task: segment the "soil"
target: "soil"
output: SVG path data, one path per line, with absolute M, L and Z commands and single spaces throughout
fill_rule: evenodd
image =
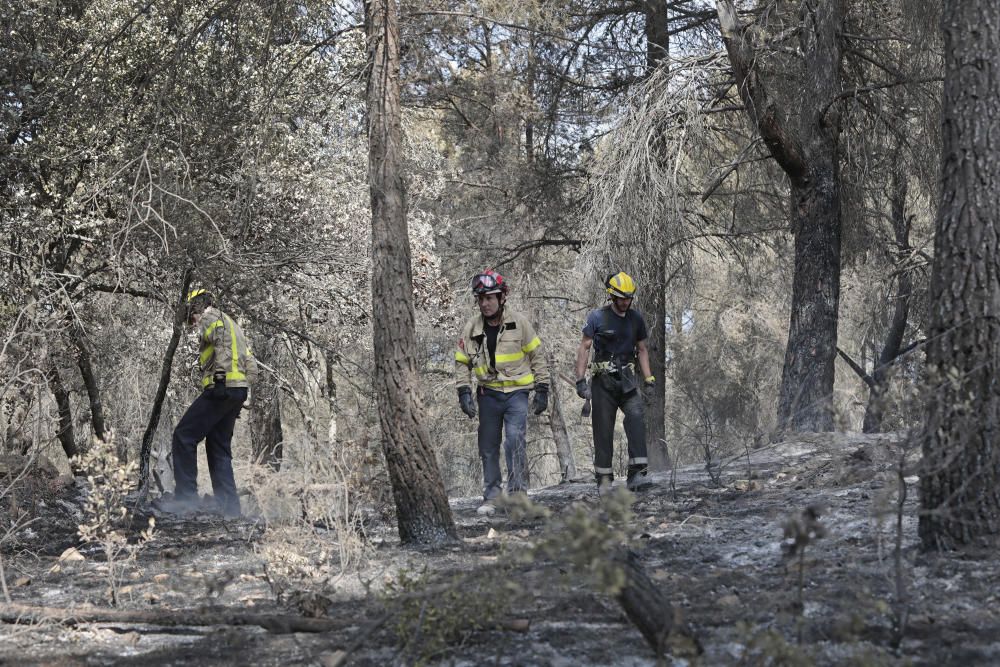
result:
M 552 526 L 578 506 L 602 521 L 607 507 L 590 481 L 533 490 L 529 498 L 551 518 L 501 511 L 491 518 L 476 515 L 476 498 L 452 499 L 461 540 L 432 550 L 401 547 L 391 523 L 372 519 L 366 527 L 367 555 L 361 568 L 296 587 L 278 586 L 261 555 L 262 525 L 250 519 L 228 520 L 206 514 L 180 518 L 159 514 L 156 537 L 140 553 L 121 590 L 121 603 L 112 611 L 107 601 L 106 562 L 74 537 L 82 498 L 80 487 L 52 485 L 34 509 L 40 518 L 2 543 L 7 586 L 22 622 L 11 623 L 11 606 L 0 605 L 0 663 L 26 665 L 384 665 L 388 664 L 503 665 L 655 665 L 658 657 L 612 595 L 558 553 L 532 550 L 561 536 Z M 627 533 L 640 564 L 702 646 L 700 655 L 678 649 L 660 664 L 741 665 L 796 664 L 949 665 L 1000 664 L 1000 569 L 995 558 L 921 553 L 916 543 L 916 477 L 906 477 L 907 492 L 901 516 L 900 568 L 896 567 L 896 521 L 902 439 L 897 436 L 819 434 L 758 449 L 709 473 L 695 465 L 654 476 L 655 486 L 633 497 Z M 70 546 L 78 550 L 83 560 L 59 560 Z M 288 620 L 302 618 L 317 624 L 306 632 Z M 317 528 L 315 541 L 332 540 L 332 532 Z

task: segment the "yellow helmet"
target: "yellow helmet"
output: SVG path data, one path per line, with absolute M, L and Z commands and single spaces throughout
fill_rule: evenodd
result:
M 629 298 L 633 298 L 636 290 L 636 286 L 634 280 L 627 274 L 623 272 L 608 276 L 605 283 L 607 293 L 614 297 Z
M 186 303 L 191 303 L 196 297 L 210 294 L 204 289 L 194 289 L 189 292 L 186 299 Z

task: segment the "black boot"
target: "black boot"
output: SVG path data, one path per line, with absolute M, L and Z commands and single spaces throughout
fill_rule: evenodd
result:
M 629 467 L 627 474 L 627 487 L 629 491 L 636 492 L 649 488 L 652 484 L 648 477 L 648 466 L 644 465 L 634 465 Z

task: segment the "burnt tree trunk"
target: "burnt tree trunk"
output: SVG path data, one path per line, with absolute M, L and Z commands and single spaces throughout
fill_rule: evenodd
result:
M 87 392 L 89 403 L 92 427 L 95 436 L 101 440 L 105 439 L 106 428 L 103 411 L 102 395 L 97 375 L 93 367 L 90 344 L 85 334 L 78 326 L 74 334 L 74 342 L 77 348 L 77 364 Z M 126 459 L 127 451 L 119 451 L 118 456 L 123 463 Z
M 155 435 L 170 378 L 174 355 L 180 340 L 185 322 L 185 302 L 193 272 L 189 269 L 183 273 L 181 288 L 172 323 L 172 336 L 164 353 L 158 386 L 154 396 L 147 425 L 140 444 L 139 465 L 139 491 L 137 495 L 137 504 L 145 500 L 149 491 L 150 473 L 150 461 L 153 439 Z
M 670 464 L 666 438 L 666 355 L 667 263 L 666 240 L 663 234 L 658 234 L 656 248 L 649 248 L 649 272 L 646 278 L 650 287 L 644 292 L 644 304 L 648 309 L 645 313 L 649 337 L 647 342 L 649 355 L 650 369 L 656 380 L 652 399 L 645 409 L 645 418 L 650 469 L 656 471 L 668 470 Z M 669 19 L 667 3 L 650 0 L 644 0 L 642 4 L 644 15 L 647 52 L 646 57 L 646 75 L 650 75 L 669 54 Z
M 71 459 L 79 454 L 75 439 L 70 397 L 60 377 L 55 360 L 49 359 L 46 374 L 50 389 L 56 402 L 58 417 L 58 429 L 56 435 L 67 457 Z
M 925 548 L 949 548 L 995 541 L 1000 525 L 1000 441 L 1000 391 L 996 388 L 1000 370 L 1000 224 L 996 210 L 1000 194 L 1000 137 L 995 130 L 1000 99 L 1000 4 L 990 0 L 945 0 L 943 14 L 944 54 L 942 196 L 937 217 L 931 287 L 931 319 L 927 347 L 929 380 L 922 438 L 923 470 L 920 476 L 921 507 L 918 532 Z
M 892 315 L 882 348 L 875 361 L 869 395 L 862 427 L 864 433 L 881 433 L 886 405 L 886 394 L 889 382 L 891 366 L 900 354 L 908 321 L 910 299 L 913 288 L 912 278 L 906 267 L 898 268 L 897 287 Z M 896 246 L 900 255 L 906 257 L 909 253 L 909 237 L 910 225 L 905 213 L 905 204 L 908 186 L 906 176 L 896 169 L 893 173 L 891 201 L 891 216 Z
M 412 272 L 406 215 L 405 189 L 401 171 L 402 144 L 399 75 L 399 38 L 396 0 L 372 0 L 366 3 L 366 25 L 370 63 L 367 97 L 369 152 L 369 181 L 372 215 L 372 297 L 374 332 L 374 386 L 379 405 L 382 445 L 394 497 L 400 538 L 403 543 L 435 544 L 455 539 L 457 534 L 419 398 L 419 377 L 416 359 L 415 318 L 412 296 Z
M 718 0 L 718 11 L 724 40 L 744 106 L 773 157 L 790 178 L 791 224 L 794 237 L 794 263 L 790 325 L 780 388 L 777 420 L 779 430 L 802 431 L 829 431 L 834 429 L 832 406 L 840 286 L 841 244 L 839 141 L 840 46 L 838 35 L 844 19 L 844 0 L 832 0 L 814 5 L 802 2 L 800 38 L 804 77 L 801 103 L 796 103 L 795 123 L 786 118 L 782 107 L 771 97 L 755 65 L 759 50 L 752 44 L 753 32 L 740 24 L 732 0 Z

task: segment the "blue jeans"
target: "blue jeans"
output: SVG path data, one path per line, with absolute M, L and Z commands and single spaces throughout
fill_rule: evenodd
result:
M 478 447 L 483 466 L 484 482 L 484 499 L 489 500 L 500 496 L 503 486 L 499 457 L 499 451 L 502 435 L 505 435 L 504 450 L 508 475 L 507 492 L 527 491 L 529 482 L 526 448 L 526 434 L 529 390 L 522 390 L 506 393 L 481 388 L 477 392 L 479 408 Z
M 197 445 L 203 438 L 206 443 L 206 454 L 215 498 L 224 514 L 235 517 L 241 513 L 232 467 L 231 441 L 236 421 L 248 393 L 246 388 L 233 387 L 226 389 L 227 397 L 220 399 L 212 398 L 210 389 L 199 395 L 185 413 L 173 432 L 172 453 L 175 483 L 175 497 L 182 502 L 193 502 L 198 500 L 197 481 Z

